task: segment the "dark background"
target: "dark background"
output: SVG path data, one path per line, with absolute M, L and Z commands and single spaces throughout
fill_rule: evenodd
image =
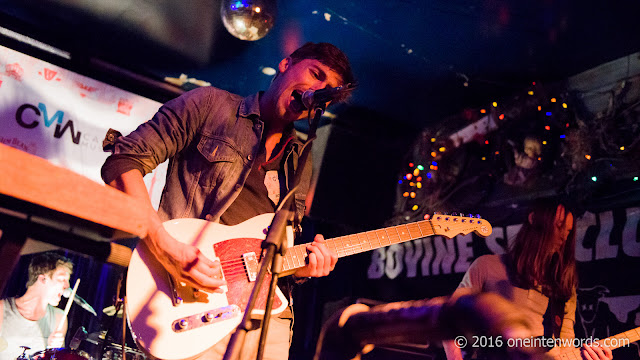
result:
M 266 67 L 272 67 L 305 41 L 330 42 L 346 51 L 360 84 L 349 103 L 328 108 L 333 117 L 325 146 L 315 146 L 324 156 L 307 228 L 331 237 L 422 219 L 424 214 L 441 211 L 481 214 L 497 227 L 520 223 L 527 204 L 536 196 L 568 197 L 575 203 L 577 214 L 633 207 L 640 203 L 640 192 L 634 177 L 639 175 L 638 125 L 640 24 L 637 20 L 640 4 L 636 1 L 491 0 L 385 1 L 299 0 L 279 1 L 275 25 L 265 38 L 251 43 L 232 37 L 220 21 L 219 0 L 178 1 L 0 0 L 0 26 L 70 52 L 71 60 L 63 59 L 0 35 L 1 43 L 89 76 L 163 102 L 194 86 L 175 87 L 163 81 L 164 77 L 179 77 L 182 73 L 243 96 L 268 87 L 271 78 L 261 71 Z M 388 301 L 444 295 L 454 290 L 463 274 L 444 274 L 428 279 L 368 281 L 365 276 L 370 257 L 369 253 L 342 260 L 332 277 L 312 281 L 298 289 L 296 332 L 292 353 L 304 359 L 313 350 L 320 324 L 334 309 L 363 297 Z M 507 186 L 501 180 L 512 164 L 514 149 L 521 149 L 523 137 L 544 125 L 551 125 L 553 137 L 545 151 L 542 172 L 526 186 Z M 111 304 L 120 268 L 103 268 L 88 259 L 77 258 L 82 276 L 100 276 L 99 287 L 83 290 L 78 294 L 92 298 L 97 311 Z M 485 108 L 491 116 L 506 114 L 506 121 L 491 131 L 479 131 L 470 142 L 454 147 L 448 137 L 485 116 L 480 110 Z M 409 187 L 404 174 L 413 172 L 418 163 L 428 166 L 435 160 L 440 168 L 414 199 L 401 196 Z M 94 332 L 105 321 L 77 314 L 77 324 L 89 324 Z M 488 252 L 479 238 L 474 240 L 475 256 Z M 576 140 L 557 140 L 560 135 L 571 136 L 562 129 L 572 129 Z M 428 154 L 444 145 L 450 150 L 433 158 Z M 637 266 L 637 258 L 625 258 L 624 266 Z M 585 164 L 583 158 L 587 151 L 594 159 Z M 607 261 L 589 266 L 613 266 Z M 567 110 L 558 107 L 563 101 L 570 105 Z M 547 110 L 554 113 L 551 120 L 543 114 Z M 501 105 L 492 109 L 493 100 Z

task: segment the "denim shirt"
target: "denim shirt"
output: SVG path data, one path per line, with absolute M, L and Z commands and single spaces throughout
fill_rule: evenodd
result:
M 204 218 L 210 214 L 210 221 L 218 221 L 220 216 L 238 196 L 251 169 L 260 147 L 264 124 L 260 117 L 258 93 L 245 98 L 214 87 L 202 87 L 190 91 L 164 104 L 150 121 L 143 123 L 129 135 L 118 138 L 115 144 L 113 155 L 108 158 L 103 167 L 102 174 L 104 181 L 109 183 L 119 175 L 131 169 L 140 169 L 145 176 L 161 163 L 169 159 L 166 181 L 162 194 L 158 212 L 163 221 L 183 217 Z M 290 134 L 283 134 L 283 139 L 290 135 L 294 137 L 285 150 L 285 174 L 288 189 L 302 146 L 292 127 Z M 311 176 L 310 157 L 295 198 L 297 216 L 301 218 L 304 213 L 304 203 Z

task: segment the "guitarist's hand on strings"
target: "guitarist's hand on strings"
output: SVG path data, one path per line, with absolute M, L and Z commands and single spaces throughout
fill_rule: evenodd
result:
M 585 344 L 581 347 L 580 351 L 582 359 L 589 360 L 609 360 L 613 359 L 612 350 L 608 347 L 593 343 L 595 344 Z
M 152 243 L 156 245 L 157 252 L 156 257 L 162 264 L 167 271 L 176 279 L 184 282 L 188 285 L 201 290 L 216 292 L 222 292 L 220 286 L 226 285 L 226 281 L 221 278 L 221 270 L 219 261 L 213 261 L 206 257 L 197 247 L 177 241 L 160 225 L 155 232 L 148 235 L 155 238 Z
M 191 245 L 182 243 L 173 238 L 163 227 L 163 223 L 151 203 L 141 172 L 135 168 L 122 174 L 113 181 L 109 185 L 126 193 L 138 199 L 146 206 L 148 223 L 148 234 L 143 240 L 147 246 L 158 260 L 174 279 L 184 282 L 188 285 L 201 290 L 221 292 L 220 287 L 227 284 L 220 277 L 221 271 L 219 262 L 214 262 L 202 254 L 199 249 Z
M 296 271 L 295 276 L 300 278 L 307 277 L 319 277 L 326 276 L 334 269 L 338 259 L 338 255 L 327 247 L 323 236 L 319 234 L 315 236 L 313 243 L 307 244 L 306 248 L 308 256 L 307 257 L 307 265 Z

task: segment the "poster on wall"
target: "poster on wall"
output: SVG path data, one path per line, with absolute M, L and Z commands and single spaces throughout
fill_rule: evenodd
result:
M 125 135 L 152 117 L 162 103 L 118 88 L 0 45 L 0 120 L 2 128 L 0 132 L 0 143 L 46 159 L 56 165 L 69 169 L 103 185 L 100 173 L 101 167 L 109 153 L 103 151 L 102 142 L 110 127 Z M 166 172 L 166 162 L 144 178 L 153 203 L 157 209 Z

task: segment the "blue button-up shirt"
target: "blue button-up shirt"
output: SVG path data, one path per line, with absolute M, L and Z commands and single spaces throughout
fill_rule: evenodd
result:
M 138 169 L 145 175 L 167 159 L 169 160 L 167 176 L 158 211 L 162 220 L 187 217 L 203 218 L 211 214 L 210 220 L 217 221 L 221 215 L 238 196 L 251 169 L 259 149 L 265 123 L 260 118 L 259 93 L 244 98 L 214 87 L 201 87 L 188 92 L 164 104 L 152 119 L 142 124 L 129 135 L 118 138 L 114 147 L 114 152 L 103 165 L 102 178 L 108 184 L 123 173 L 132 169 Z M 301 144 L 296 138 L 285 150 L 285 161 L 291 166 L 285 166 L 286 182 L 290 185 L 291 169 L 296 167 Z M 304 202 L 311 175 L 311 164 L 305 170 L 301 186 L 296 193 L 296 215 L 301 218 L 304 212 Z

